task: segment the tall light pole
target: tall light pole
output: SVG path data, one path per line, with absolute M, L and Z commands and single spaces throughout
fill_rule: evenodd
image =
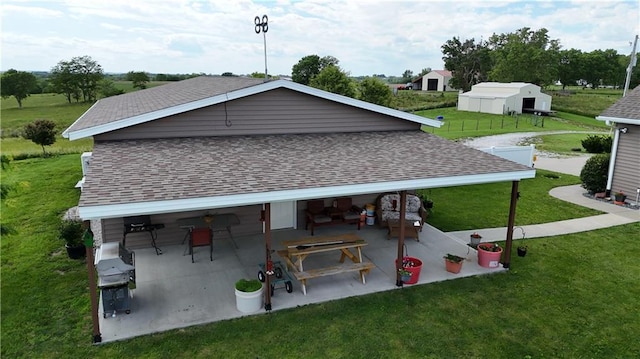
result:
M 263 15 L 261 20 L 259 16 L 256 16 L 254 20 L 255 27 L 255 31 L 258 35 L 262 30 L 264 42 L 265 71 L 265 76 L 264 81 L 266 82 L 268 81 L 267 64 L 266 40 L 266 33 L 268 30 L 268 19 L 267 15 Z

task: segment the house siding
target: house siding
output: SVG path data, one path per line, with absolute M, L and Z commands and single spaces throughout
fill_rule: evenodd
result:
M 337 103 L 286 89 L 276 89 L 270 91 L 196 110 L 137 125 L 95 136 L 96 140 L 109 140 L 217 136 L 312 133 L 411 130 L 420 129 L 420 124 L 402 120 L 385 115 Z
M 157 236 L 156 243 L 158 247 L 181 244 L 186 234 L 186 230 L 179 227 L 177 219 L 202 216 L 207 212 L 197 211 L 195 212 L 186 212 L 152 215 L 151 222 L 164 224 L 164 228 L 157 230 Z M 259 219 L 262 206 L 254 205 L 217 210 L 211 213 L 235 213 L 239 218 L 241 224 L 230 228 L 236 242 L 240 242 L 242 236 L 253 235 L 263 233 L 263 224 Z M 121 241 L 123 237 L 123 218 L 118 218 L 102 220 L 103 242 L 112 242 Z M 126 247 L 132 249 L 151 248 L 151 238 L 148 232 L 128 234 L 126 238 Z M 378 193 L 352 196 L 353 205 L 361 207 L 368 203 L 375 203 Z M 296 216 L 299 229 L 304 229 L 305 221 L 306 200 L 296 202 L 297 211 Z M 215 231 L 213 240 L 226 240 L 229 236 L 224 232 Z M 331 206 L 334 198 L 325 198 L 325 207 Z
M 161 214 L 151 216 L 151 222 L 164 224 L 164 228 L 157 230 L 157 238 L 156 243 L 158 247 L 181 244 L 186 234 L 186 230 L 179 227 L 177 220 L 181 218 L 204 216 L 207 212 L 199 211 L 185 212 Z M 222 213 L 235 213 L 238 217 L 240 221 L 239 225 L 231 227 L 231 232 L 237 242 L 239 237 L 262 232 L 262 222 L 258 221 L 262 207 L 258 205 L 253 206 L 245 206 L 212 211 L 211 214 Z M 113 242 L 122 240 L 123 236 L 123 218 L 103 219 L 103 242 Z M 147 248 L 151 247 L 151 238 L 149 232 L 143 232 L 139 233 L 131 233 L 126 236 L 126 244 L 127 248 L 134 249 Z M 217 240 L 226 240 L 229 235 L 225 232 L 218 232 L 217 229 L 214 235 L 214 249 Z
M 627 194 L 627 200 L 635 201 L 636 192 L 640 185 L 640 126 L 629 125 L 625 124 L 619 124 L 618 127 L 624 127 L 628 128 L 628 132 L 624 134 L 620 134 L 616 159 L 612 181 L 611 193 L 621 191 Z

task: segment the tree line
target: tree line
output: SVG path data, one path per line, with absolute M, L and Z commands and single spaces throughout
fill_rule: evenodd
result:
M 580 85 L 595 88 L 605 85 L 619 87 L 624 83 L 630 56 L 619 54 L 613 49 L 585 52 L 575 49 L 562 50 L 559 39 L 550 39 L 547 29 L 532 30 L 526 26 L 511 33 L 493 34 L 489 39 L 477 41 L 473 38 L 464 40 L 454 37 L 441 46 L 445 68 L 452 72 L 451 86 L 468 92 L 473 85 L 484 81 L 533 83 L 543 87 L 560 81 L 563 86 Z M 114 79 L 132 81 L 134 88 L 144 89 L 151 78 L 148 73 L 131 71 L 125 75 L 105 75 L 100 65 L 89 56 L 81 56 L 58 62 L 41 82 L 34 74 L 10 69 L 1 76 L 2 98 L 14 96 L 20 108 L 24 99 L 32 93 L 50 92 L 63 94 L 69 103 L 73 101 L 95 101 L 99 95 L 106 97 L 124 93 L 114 85 Z M 292 67 L 292 81 L 385 106 L 391 102 L 392 96 L 388 83 L 407 83 L 431 71 L 430 67 L 424 68 L 416 77 L 410 69 L 405 70 L 400 77 L 388 77 L 381 75 L 353 78 L 339 66 L 339 60 L 332 56 L 307 55 Z M 204 74 L 173 75 L 155 74 L 154 81 L 178 81 Z M 640 84 L 640 70 L 634 68 L 630 83 L 632 88 Z M 251 77 L 264 77 L 264 73 L 253 72 Z M 237 76 L 230 72 L 225 72 L 221 76 Z
M 98 96 L 107 97 L 125 93 L 115 86 L 115 81 L 125 80 L 132 82 L 134 88 L 145 89 L 151 80 L 151 75 L 143 71 L 131 71 L 122 75 L 105 74 L 101 65 L 89 56 L 79 56 L 66 60 L 61 60 L 48 72 L 29 72 L 10 69 L 4 72 L 0 78 L 1 84 L 1 98 L 7 98 L 12 96 L 16 99 L 19 108 L 22 108 L 22 101 L 32 94 L 45 93 L 56 93 L 64 95 L 68 102 L 91 102 L 97 100 Z M 155 74 L 154 81 L 178 81 L 202 75 L 203 74 Z
M 456 88 L 466 91 L 470 90 L 472 85 L 485 81 L 508 82 L 528 82 L 544 87 L 560 80 L 563 87 L 577 85 L 595 88 L 606 85 L 620 87 L 625 83 L 626 70 L 630 60 L 630 55 L 618 54 L 616 50 L 611 49 L 586 52 L 575 49 L 561 50 L 560 40 L 549 38 L 547 29 L 543 28 L 535 31 L 526 26 L 511 33 L 501 34 L 493 34 L 487 41 L 471 39 L 462 40 L 456 36 L 444 43 L 441 48 L 446 69 L 452 72 L 451 84 Z M 640 84 L 640 72 L 636 68 L 631 79 L 631 88 Z

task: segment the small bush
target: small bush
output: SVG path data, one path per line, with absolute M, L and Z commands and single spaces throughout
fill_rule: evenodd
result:
M 597 154 L 587 160 L 581 171 L 580 176 L 581 181 L 584 188 L 591 193 L 606 192 L 606 187 L 610 158 L 610 154 L 606 153 L 604 154 Z
M 41 145 L 43 152 L 46 156 L 45 147 L 46 146 L 54 144 L 56 140 L 55 123 L 49 120 L 35 120 L 34 122 L 27 124 L 24 128 L 24 137 L 30 140 L 36 144 Z
M 585 150 L 589 153 L 610 153 L 612 145 L 612 137 L 608 135 L 590 135 L 585 139 L 581 143 Z

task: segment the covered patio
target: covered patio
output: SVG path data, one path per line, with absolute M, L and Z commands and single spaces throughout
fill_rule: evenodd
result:
M 508 228 L 514 223 L 519 180 L 535 177 L 534 169 L 452 142 L 421 130 L 422 126 L 442 126 L 442 122 L 345 97 L 284 80 L 260 82 L 249 79 L 204 76 L 99 101 L 63 133 L 68 139 L 95 138 L 78 207 L 81 219 L 100 222 L 102 244 L 123 241 L 124 218 L 149 215 L 151 223 L 165 226 L 156 237 L 163 256 L 148 245 L 148 236 L 127 239 L 126 247 L 136 251 L 136 287 L 130 315 L 101 318 L 93 269 L 88 265 L 94 342 L 107 341 L 241 316 L 235 308 L 234 283 L 240 278 L 255 278 L 259 263 L 277 260 L 281 242 L 310 236 L 303 231 L 308 200 L 322 200 L 328 207 L 333 199 L 350 196 L 358 206 L 372 202 L 380 193 L 400 193 L 398 218 L 405 218 L 406 194 L 422 189 L 496 182 L 512 182 Z M 293 294 L 278 290 L 273 300 L 265 295 L 265 310 L 276 310 L 401 287 L 402 282 L 394 265 L 396 257 L 402 259 L 406 226 L 399 226 L 399 240 L 386 240 L 386 229 L 320 228 L 315 236 L 355 232 L 368 243 L 362 250 L 363 260 L 374 264 L 363 285 L 355 272 L 310 279 L 305 297 L 295 281 Z M 458 277 L 490 272 L 475 265 L 475 254 L 463 243 L 427 227 L 420 234 L 421 242 L 405 241 L 408 253 L 424 262 L 419 284 L 456 277 L 444 271 L 442 255 L 451 253 L 471 258 Z M 184 230 L 178 224 L 178 219 L 217 214 L 237 214 L 240 224 L 233 230 L 238 249 L 229 241 L 215 241 L 213 262 L 205 255 L 195 263 L 185 257 Z M 320 254 L 305 259 L 305 268 L 316 261 L 329 262 Z M 508 231 L 504 267 L 508 269 L 511 235 Z
M 250 235 L 236 238 L 237 249 L 231 241 L 220 238 L 214 240 L 214 261 L 209 261 L 207 249 L 195 248 L 196 262 L 192 264 L 186 245 L 163 246 L 163 256 L 157 256 L 153 248 L 135 250 L 136 262 L 137 288 L 132 291 L 131 314 L 118 313 L 116 317 L 103 318 L 101 309 L 99 318 L 103 342 L 109 342 L 168 330 L 241 317 L 247 315 L 237 310 L 235 305 L 234 284 L 240 278 L 257 278 L 260 263 L 264 263 L 264 235 Z M 387 230 L 376 225 L 363 227 L 359 232 L 354 224 L 319 228 L 316 237 L 347 233 L 355 233 L 368 243 L 362 250 L 363 260 L 372 262 L 375 266 L 366 277 L 366 285 L 360 282 L 358 272 L 315 278 L 307 282 L 307 296 L 303 295 L 299 281 L 293 280 L 293 292 L 288 294 L 282 286 L 276 286 L 275 293 L 271 299 L 272 311 L 395 289 L 408 290 L 412 285 L 396 286 L 396 270 L 394 262 L 397 254 L 398 239 L 387 239 Z M 492 269 L 480 267 L 477 263 L 476 251 L 463 242 L 426 224 L 418 242 L 412 239 L 405 240 L 406 254 L 420 259 L 424 264 L 417 285 L 504 271 L 503 267 Z M 309 231 L 290 229 L 272 231 L 272 249 L 281 249 L 281 241 L 309 237 Z M 443 257 L 447 252 L 466 257 L 460 274 L 446 273 Z M 326 254 L 309 256 L 305 264 L 311 268 L 339 261 L 335 251 Z M 266 314 L 264 308 L 252 315 Z M 280 259 L 274 253 L 273 260 Z

